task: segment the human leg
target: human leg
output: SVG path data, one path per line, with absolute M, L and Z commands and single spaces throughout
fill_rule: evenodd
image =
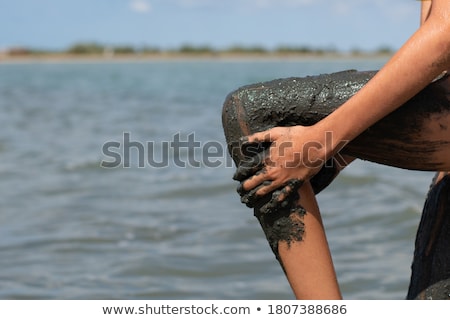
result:
M 244 87 L 229 95 L 225 101 L 222 117 L 225 134 L 231 156 L 239 168 L 243 161 L 240 137 L 277 126 L 302 125 L 311 125 L 328 115 L 365 84 L 374 73 L 345 72 L 324 76 L 279 80 Z M 418 170 L 450 170 L 450 84 L 450 77 L 446 76 L 432 84 L 398 110 L 380 121 L 346 146 L 341 153 L 350 160 L 354 157 L 396 167 Z M 313 214 L 314 210 L 305 208 L 309 213 L 301 213 L 294 198 L 294 207 L 266 210 L 265 204 L 271 201 L 270 197 L 262 200 L 263 204 L 254 206 L 257 217 L 272 249 L 285 271 L 297 298 L 307 298 L 317 294 L 317 282 L 325 283 L 323 291 L 336 293 L 332 280 L 334 271 L 330 272 L 324 271 L 323 278 L 313 272 L 327 270 L 333 266 L 330 258 L 313 255 L 318 250 L 329 255 L 325 234 L 320 231 L 320 214 Z M 318 193 L 332 181 L 341 169 L 331 166 L 318 173 L 311 181 L 314 192 Z M 300 206 L 307 206 L 307 202 L 315 198 L 302 191 Z M 315 246 L 314 235 L 322 239 L 317 240 L 319 245 Z M 276 201 L 272 201 L 273 208 L 281 204 Z
M 309 183 L 304 183 L 299 191 L 300 195 L 299 204 L 304 208 L 306 212 L 302 217 L 296 216 L 290 216 L 294 220 L 299 219 L 303 220 L 298 222 L 304 225 L 304 233 L 301 241 L 288 241 L 280 240 L 278 244 L 278 250 L 279 258 L 291 287 L 297 299 L 320 300 L 330 299 L 334 300 L 342 298 L 337 280 L 333 263 L 320 213 L 312 187 Z

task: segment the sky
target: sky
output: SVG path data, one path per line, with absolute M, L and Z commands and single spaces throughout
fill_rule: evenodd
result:
M 0 50 L 15 47 L 29 47 L 37 49 L 63 50 L 78 42 L 96 42 L 106 45 L 128 45 L 136 47 L 147 46 L 163 49 L 174 49 L 187 44 L 197 46 L 209 46 L 219 50 L 234 46 L 260 46 L 271 49 L 281 46 L 307 46 L 313 48 L 330 48 L 343 51 L 354 50 L 375 50 L 381 47 L 389 47 L 397 50 L 417 28 L 419 23 L 420 2 L 413 0 L 0 0 Z

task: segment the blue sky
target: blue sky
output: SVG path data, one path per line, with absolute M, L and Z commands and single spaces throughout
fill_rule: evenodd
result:
M 152 46 L 164 49 L 177 48 L 182 44 L 207 45 L 219 49 L 237 45 L 251 46 L 255 45 L 273 48 L 281 45 L 332 48 L 343 50 L 359 49 L 372 50 L 386 45 L 396 50 L 418 27 L 420 2 L 413 0 L 0 0 L 0 50 L 10 47 L 21 46 L 45 49 L 63 49 L 77 42 L 95 41 L 100 43 L 113 45 Z

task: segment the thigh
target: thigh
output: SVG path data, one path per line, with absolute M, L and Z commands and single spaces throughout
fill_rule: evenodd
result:
M 377 72 L 363 72 L 349 71 L 311 77 L 281 79 L 242 87 L 231 93 L 224 103 L 222 117 L 225 135 L 230 153 L 237 165 L 242 157 L 239 148 L 239 137 L 278 126 L 303 125 L 313 125 L 335 110 L 360 89 Z M 350 156 L 386 165 L 408 169 L 432 171 L 450 171 L 450 81 L 448 76 L 431 84 L 404 105 L 377 123 L 345 146 L 341 153 Z M 332 132 L 328 132 L 328 136 L 332 139 Z

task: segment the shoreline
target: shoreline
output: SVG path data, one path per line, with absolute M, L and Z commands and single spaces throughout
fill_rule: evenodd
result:
M 260 53 L 256 54 L 250 53 L 246 54 L 238 53 L 219 53 L 197 54 L 169 53 L 133 54 L 78 54 L 56 53 L 34 54 L 13 55 L 3 54 L 0 53 L 0 64 L 44 63 L 109 63 L 120 62 L 124 63 L 139 62 L 174 62 L 205 61 L 242 62 L 253 61 L 257 62 L 274 61 L 297 61 L 320 60 L 339 60 L 376 59 L 387 59 L 392 55 L 386 54 L 363 53 L 357 54 L 334 53 L 314 54 L 291 54 L 269 53 Z

